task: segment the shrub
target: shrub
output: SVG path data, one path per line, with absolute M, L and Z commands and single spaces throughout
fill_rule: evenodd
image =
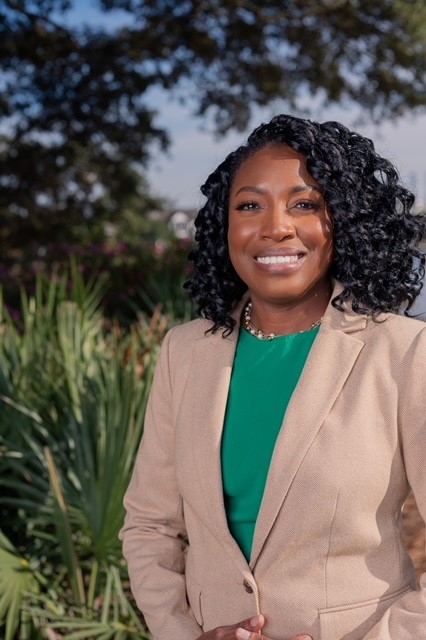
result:
M 74 263 L 70 272 L 52 281 L 38 275 L 33 295 L 23 292 L 17 320 L 13 318 L 0 300 L 0 626 L 6 640 L 55 637 L 71 640 L 144 638 L 147 634 L 143 620 L 132 603 L 117 535 L 124 516 L 122 498 L 129 479 L 142 430 L 146 403 L 159 346 L 171 321 L 156 310 L 151 318 L 141 313 L 127 332 L 117 322 L 105 319 L 100 307 L 107 286 L 103 279 L 85 281 Z

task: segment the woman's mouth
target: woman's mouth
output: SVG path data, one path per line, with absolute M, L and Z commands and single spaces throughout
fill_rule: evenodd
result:
M 303 254 L 298 254 L 296 255 L 282 255 L 260 256 L 256 256 L 255 260 L 259 263 L 267 265 L 284 264 L 294 264 L 298 262 L 302 257 L 303 259 Z

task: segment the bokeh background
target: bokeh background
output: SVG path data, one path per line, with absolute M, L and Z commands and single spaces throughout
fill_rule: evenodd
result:
M 182 287 L 190 272 L 187 259 L 193 240 L 193 220 L 202 201 L 199 186 L 227 153 L 240 143 L 254 126 L 279 112 L 341 122 L 374 139 L 378 150 L 395 162 L 404 181 L 416 194 L 416 212 L 424 212 L 426 200 L 426 6 L 423 0 L 304 0 L 255 2 L 250 0 L 0 0 L 0 637 L 10 640 L 108 639 L 121 640 L 147 637 L 146 626 L 132 599 L 117 534 L 123 519 L 122 500 L 143 428 L 144 411 L 159 347 L 168 328 L 195 315 Z M 424 569 L 424 526 L 412 496 L 403 513 L 405 540 L 419 574 Z M 420 297 L 414 312 L 426 317 L 426 296 Z

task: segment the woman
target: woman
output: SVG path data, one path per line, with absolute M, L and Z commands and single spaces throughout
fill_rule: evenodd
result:
M 411 213 L 413 196 L 400 185 L 394 167 L 375 152 L 372 142 L 334 122 L 321 124 L 283 115 L 256 129 L 245 144 L 227 157 L 201 189 L 208 200 L 197 216 L 193 277 L 187 286 L 202 318 L 173 329 L 164 340 L 149 401 L 144 436 L 125 501 L 127 514 L 122 533 L 133 593 L 156 640 L 254 640 L 262 637 L 272 640 L 400 640 L 426 638 L 426 579 L 416 592 L 413 568 L 400 536 L 401 508 L 411 486 L 422 515 L 426 517 L 426 432 L 424 404 L 426 385 L 426 325 L 398 314 L 402 308 L 407 312 L 420 291 L 424 260 L 416 247 L 422 232 L 422 221 Z

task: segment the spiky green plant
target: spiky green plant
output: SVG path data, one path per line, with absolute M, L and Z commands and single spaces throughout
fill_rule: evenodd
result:
M 105 284 L 100 281 L 84 282 L 75 264 L 71 266 L 72 288 L 68 289 L 69 274 L 54 281 L 39 279 L 34 296 L 22 295 L 22 319 L 14 322 L 0 301 L 0 632 L 7 640 L 49 638 L 124 640 L 147 637 L 146 629 L 131 600 L 117 535 L 124 515 L 122 502 L 143 428 L 143 419 L 155 361 L 168 321 L 157 312 L 149 321 L 144 317 L 126 334 L 117 326 L 107 327 L 99 309 Z

